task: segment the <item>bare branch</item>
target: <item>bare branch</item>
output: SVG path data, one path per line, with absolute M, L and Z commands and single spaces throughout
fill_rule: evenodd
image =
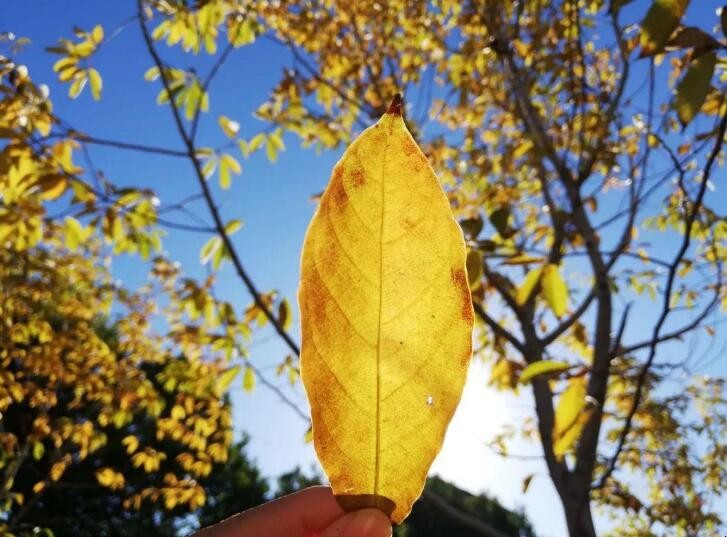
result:
M 86 134 L 73 131 L 66 134 L 67 137 L 78 140 L 84 143 L 113 147 L 121 149 L 131 150 L 148 153 L 185 158 L 188 156 L 186 151 L 140 144 L 106 139 L 90 136 Z
M 157 221 L 164 226 L 175 229 L 186 231 L 209 234 L 217 233 L 216 228 L 191 225 L 182 223 L 175 222 L 160 218 L 157 217 Z

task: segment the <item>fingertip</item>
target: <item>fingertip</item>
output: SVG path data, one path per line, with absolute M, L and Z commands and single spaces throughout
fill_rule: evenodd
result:
M 392 533 L 392 527 L 389 518 L 379 510 L 368 508 L 346 514 L 338 520 L 323 533 L 321 537 L 391 537 Z
M 352 533 L 351 537 L 381 537 L 391 537 L 392 533 L 392 527 L 389 517 L 377 509 L 369 509 L 360 510 L 356 514 L 361 525 L 358 533 Z

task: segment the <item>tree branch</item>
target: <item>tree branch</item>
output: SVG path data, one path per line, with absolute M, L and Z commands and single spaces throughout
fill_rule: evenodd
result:
M 293 353 L 299 356 L 300 352 L 299 346 L 286 331 L 267 305 L 262 299 L 261 294 L 245 269 L 235 249 L 229 236 L 225 230 L 225 226 L 220 214 L 214 202 L 211 191 L 203 173 L 201 164 L 197 156 L 194 144 L 184 127 L 181 114 L 173 98 L 168 100 L 178 132 L 187 150 L 186 154 L 192 165 L 205 200 L 214 222 L 215 227 L 238 275 L 253 298 L 256 305 L 270 322 L 274 329 Z M 159 71 L 162 83 L 168 94 L 172 95 L 171 89 L 165 73 L 164 64 L 155 48 L 146 24 L 143 11 L 143 0 L 137 0 L 140 27 L 149 53 Z
M 497 321 L 490 317 L 481 305 L 473 301 L 473 306 L 475 311 L 488 326 L 498 335 L 502 337 L 512 344 L 521 354 L 525 354 L 525 349 L 524 344 L 517 339 L 514 335 L 497 323 Z
M 73 131 L 66 134 L 67 137 L 78 140 L 85 143 L 104 146 L 155 154 L 178 157 L 186 158 L 188 155 L 186 151 L 140 144 L 93 137 L 83 133 Z
M 692 211 L 685 217 L 685 225 L 682 243 L 670 267 L 665 290 L 662 311 L 654 327 L 651 340 L 648 344 L 649 350 L 648 356 L 638 376 L 632 405 L 618 439 L 616 449 L 600 479 L 592 488 L 601 488 L 615 469 L 618 458 L 623 448 L 643 395 L 643 390 L 649 370 L 655 358 L 656 350 L 661 338 L 660 331 L 672 309 L 671 300 L 672 291 L 678 268 L 691 243 L 691 232 L 702 205 L 708 182 L 714 164 L 720 152 L 727 129 L 727 113 L 725 113 L 721 120 L 713 149 L 708 158 L 704 168 L 699 189 L 693 204 Z

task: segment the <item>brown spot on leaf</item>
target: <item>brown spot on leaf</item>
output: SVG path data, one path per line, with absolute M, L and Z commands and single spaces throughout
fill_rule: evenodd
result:
M 347 204 L 348 200 L 348 195 L 343 184 L 342 178 L 343 174 L 343 167 L 339 165 L 335 167 L 330 181 L 329 192 L 334 206 L 341 207 Z
M 461 297 L 463 303 L 461 313 L 462 318 L 471 324 L 474 320 L 473 309 L 471 299 L 471 295 L 465 271 L 463 268 L 451 268 L 451 279 L 453 283 L 458 289 L 460 291 Z
M 472 355 L 472 348 L 471 343 L 469 346 L 468 344 L 466 351 L 462 353 L 461 357 L 460 358 L 460 364 L 463 368 L 467 367 L 471 359 Z
M 309 284 L 310 288 L 307 294 L 307 309 L 311 317 L 312 325 L 320 325 L 326 321 L 326 306 L 327 298 L 319 285 L 323 285 L 319 281 L 315 280 Z
M 365 184 L 366 180 L 364 171 L 360 168 L 351 171 L 351 182 L 355 187 L 359 187 Z
M 407 217 L 408 218 L 404 218 L 402 222 L 403 226 L 407 231 L 411 231 L 413 229 L 417 226 L 417 222 Z
M 404 139 L 403 146 L 403 150 L 406 155 L 409 156 L 416 154 L 418 149 L 415 143 L 408 137 Z

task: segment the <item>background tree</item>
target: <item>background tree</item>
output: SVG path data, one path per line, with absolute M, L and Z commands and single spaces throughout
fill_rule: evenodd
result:
M 158 104 L 169 107 L 183 147 L 180 151 L 94 137 L 74 130 L 51 114 L 47 98 L 9 60 L 4 63 L 3 133 L 11 140 L 5 148 L 7 188 L 23 185 L 18 194 L 2 196 L 4 247 L 21 251 L 40 241 L 45 229 L 59 228 L 59 219 L 47 211 L 48 201 L 62 200 L 66 210 L 78 217 L 65 220 L 63 231 L 82 243 L 85 232 L 110 243 L 116 253 L 130 251 L 148 255 L 160 244 L 159 224 L 214 234 L 200 254 L 213 273 L 228 261 L 254 301 L 242 316 L 213 297 L 212 282 L 187 282 L 173 296 L 185 306 L 171 318 L 214 319 L 215 336 L 196 326 L 171 331 L 172 340 L 193 361 L 210 347 L 232 361 L 226 380 L 241 372 L 247 387 L 265 379 L 244 356 L 248 332 L 268 322 L 291 350 L 278 369 L 295 380 L 297 344 L 287 333 L 291 307 L 277 293 L 259 291 L 230 239 L 240 222 L 223 222 L 209 180 L 214 176 L 223 190 L 241 169 L 238 159 L 262 150 L 275 162 L 286 132 L 319 149 L 336 148 L 382 113 L 391 95 L 402 88 L 408 98 L 407 121 L 446 187 L 469 244 L 468 267 L 475 309 L 481 321 L 479 356 L 492 363 L 492 383 L 507 391 L 529 385 L 535 401 L 534 419 L 518 425 L 522 435 L 539 440 L 547 470 L 560 498 L 571 536 L 595 535 L 591 506 L 598 504 L 618 520 L 617 535 L 649 535 L 663 531 L 692 536 L 722 522 L 713 502 L 725 489 L 725 404 L 723 379 L 700 375 L 699 361 L 679 344 L 689 335 L 701 342 L 713 337 L 727 293 L 724 281 L 725 223 L 714 187 L 727 121 L 724 85 L 725 14 L 699 28 L 681 25 L 688 1 L 568 0 L 391 2 L 263 2 L 216 0 L 196 2 L 138 1 L 135 18 L 150 56 L 147 78 L 160 86 Z M 222 147 L 204 147 L 196 136 L 217 74 L 231 53 L 264 37 L 290 49 L 294 62 L 255 113 L 270 126 L 247 140 L 239 136 L 239 122 L 224 116 L 215 118 L 230 142 Z M 94 144 L 188 159 L 213 228 L 165 221 L 147 189 L 122 190 L 92 171 L 72 164 L 71 155 Z M 95 98 L 101 98 L 103 66 L 95 65 L 95 52 L 109 41 L 97 26 L 50 50 L 60 56 L 55 68 L 75 98 L 87 87 Z M 176 67 L 159 51 L 167 49 L 211 57 L 206 71 Z M 27 175 L 27 161 L 42 169 Z M 506 434 L 497 445 L 506 452 Z

